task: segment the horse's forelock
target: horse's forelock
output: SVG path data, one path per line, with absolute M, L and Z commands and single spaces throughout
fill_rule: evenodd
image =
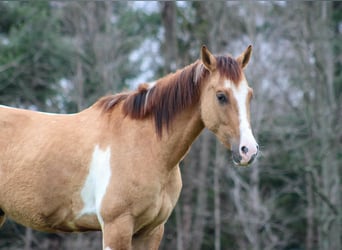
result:
M 217 68 L 220 74 L 230 80 L 236 84 L 238 84 L 241 82 L 243 73 L 242 69 L 238 62 L 233 58 L 229 56 L 218 56 L 216 57 L 217 63 Z

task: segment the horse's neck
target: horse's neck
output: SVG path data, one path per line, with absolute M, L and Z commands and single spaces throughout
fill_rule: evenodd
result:
M 200 109 L 197 104 L 187 108 L 177 116 L 173 122 L 169 131 L 164 131 L 162 141 L 163 145 L 163 149 L 168 155 L 169 161 L 172 166 L 176 165 L 180 160 L 182 160 L 189 150 L 191 145 L 204 128 L 204 125 L 201 119 L 200 113 Z

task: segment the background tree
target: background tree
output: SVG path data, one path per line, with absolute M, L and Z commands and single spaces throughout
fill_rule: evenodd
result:
M 252 106 L 252 127 L 262 149 L 257 162 L 250 168 L 239 168 L 232 166 L 230 153 L 206 129 L 194 144 L 189 154 L 181 164 L 183 187 L 176 209 L 167 223 L 161 249 L 338 249 L 342 249 L 341 196 L 342 134 L 341 130 L 342 104 L 342 4 L 337 2 L 141 2 L 40 2 L 36 3 L 0 2 L 0 100 L 2 104 L 56 112 L 75 112 L 89 105 L 104 94 L 135 86 L 143 81 L 152 81 L 167 73 L 197 60 L 201 45 L 205 44 L 216 54 L 231 52 L 236 57 L 249 44 L 253 44 L 253 56 L 245 72 L 249 82 L 254 89 L 254 98 Z M 0 249 L 98 249 L 101 244 L 100 233 L 71 234 L 44 234 L 22 227 L 9 220 L 0 232 Z
M 0 8 L 0 30 L 2 41 L 0 48 L 0 73 L 0 97 L 3 103 L 10 105 L 25 107 L 34 106 L 38 109 L 49 110 L 54 110 L 54 106 L 57 100 L 54 99 L 59 90 L 57 84 L 61 78 L 70 75 L 70 51 L 62 39 L 56 18 L 51 12 L 48 2 L 40 2 L 34 5 L 26 3 L 10 3 L 2 2 Z

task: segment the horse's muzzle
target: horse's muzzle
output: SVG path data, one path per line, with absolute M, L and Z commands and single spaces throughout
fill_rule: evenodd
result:
M 233 162 L 237 165 L 242 166 L 246 166 L 250 164 L 254 161 L 258 154 L 259 149 L 258 145 L 255 145 L 255 147 L 249 148 L 248 148 L 244 146 L 237 150 L 232 150 L 232 152 Z

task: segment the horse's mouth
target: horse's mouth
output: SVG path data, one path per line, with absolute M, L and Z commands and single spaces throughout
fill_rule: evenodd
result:
M 238 153 L 233 151 L 232 154 L 233 163 L 238 166 L 248 166 L 254 161 L 257 156 L 258 153 L 255 154 L 251 156 L 251 157 L 248 162 L 243 162 L 242 159 L 241 155 Z

